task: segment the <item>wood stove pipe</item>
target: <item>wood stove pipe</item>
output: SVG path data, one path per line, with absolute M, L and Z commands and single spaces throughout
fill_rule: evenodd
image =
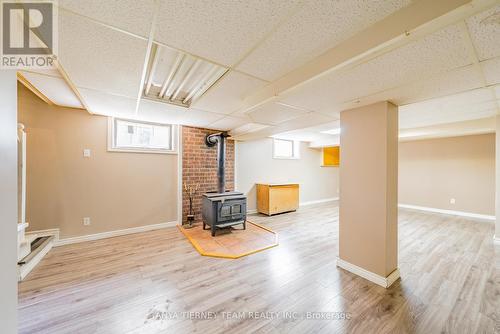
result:
M 207 135 L 205 139 L 207 146 L 212 147 L 218 145 L 217 149 L 218 149 L 217 153 L 218 169 L 217 173 L 218 181 L 218 193 L 224 193 L 225 191 L 225 139 L 230 136 L 225 132 L 218 133 Z

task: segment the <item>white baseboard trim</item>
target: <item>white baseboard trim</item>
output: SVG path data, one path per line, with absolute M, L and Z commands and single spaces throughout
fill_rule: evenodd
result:
M 61 239 L 57 240 L 54 246 L 59 246 L 77 243 L 102 239 L 131 234 L 149 231 L 172 227 L 177 226 L 177 221 L 156 224 L 137 227 L 105 232 L 93 234 L 74 237 L 66 238 Z
M 389 287 L 396 281 L 400 278 L 399 268 L 395 269 L 389 276 L 383 277 L 360 267 L 343 260 L 337 257 L 337 266 L 366 279 L 372 282 L 385 288 Z
M 339 199 L 339 197 L 334 197 L 336 198 L 329 198 L 311 201 L 301 202 L 299 203 L 299 207 L 317 204 L 325 203 L 329 202 L 338 201 Z M 253 214 L 257 213 L 257 209 L 249 209 L 248 211 L 247 209 L 247 214 Z
M 329 198 L 317 200 L 310 201 L 300 202 L 299 206 L 305 206 L 324 203 L 335 201 L 338 201 L 339 199 L 339 197 L 335 197 L 333 198 Z
M 59 228 L 52 228 L 54 229 L 37 230 L 33 231 L 25 232 L 25 236 L 27 237 L 32 235 L 35 236 L 39 237 L 50 236 L 54 236 L 55 238 L 54 237 L 56 244 L 59 239 L 60 232 Z
M 495 235 L 494 236 L 493 238 L 494 244 L 499 245 L 500 245 L 500 238 Z
M 480 214 L 466 212 L 458 211 L 433 208 L 419 206 L 406 204 L 398 204 L 398 208 L 403 208 L 430 212 L 451 215 L 460 216 L 470 218 L 474 218 L 484 220 L 493 221 L 497 220 L 495 216 Z

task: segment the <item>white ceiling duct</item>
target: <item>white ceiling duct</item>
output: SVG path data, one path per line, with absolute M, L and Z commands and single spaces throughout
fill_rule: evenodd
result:
M 188 107 L 196 99 L 200 97 L 218 80 L 226 73 L 228 69 L 205 60 L 169 48 L 161 45 L 155 44 L 149 61 L 147 79 L 144 85 L 143 93 L 143 97 L 167 103 Z

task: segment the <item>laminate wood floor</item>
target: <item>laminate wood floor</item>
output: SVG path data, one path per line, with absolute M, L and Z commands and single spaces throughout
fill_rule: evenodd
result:
M 335 260 L 338 253 L 338 206 L 331 203 L 303 208 L 297 212 L 270 217 L 256 216 L 251 219 L 279 233 L 280 246 L 250 256 L 234 260 L 201 257 L 177 228 L 173 228 L 54 248 L 19 286 L 19 333 L 339 333 L 500 333 L 500 247 L 493 244 L 494 225 L 490 223 L 450 216 L 401 210 L 399 214 L 399 263 L 402 279 L 387 290 L 336 267 Z

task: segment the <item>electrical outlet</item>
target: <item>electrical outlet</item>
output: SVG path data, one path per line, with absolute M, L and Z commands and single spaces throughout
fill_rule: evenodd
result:
M 91 156 L 91 150 L 89 149 L 84 149 L 83 152 L 83 156 L 88 158 L 89 157 Z
M 88 226 L 92 223 L 91 222 L 90 217 L 84 217 L 83 220 L 83 225 Z
M 451 198 L 450 200 L 450 204 L 455 204 L 456 202 L 455 198 Z

